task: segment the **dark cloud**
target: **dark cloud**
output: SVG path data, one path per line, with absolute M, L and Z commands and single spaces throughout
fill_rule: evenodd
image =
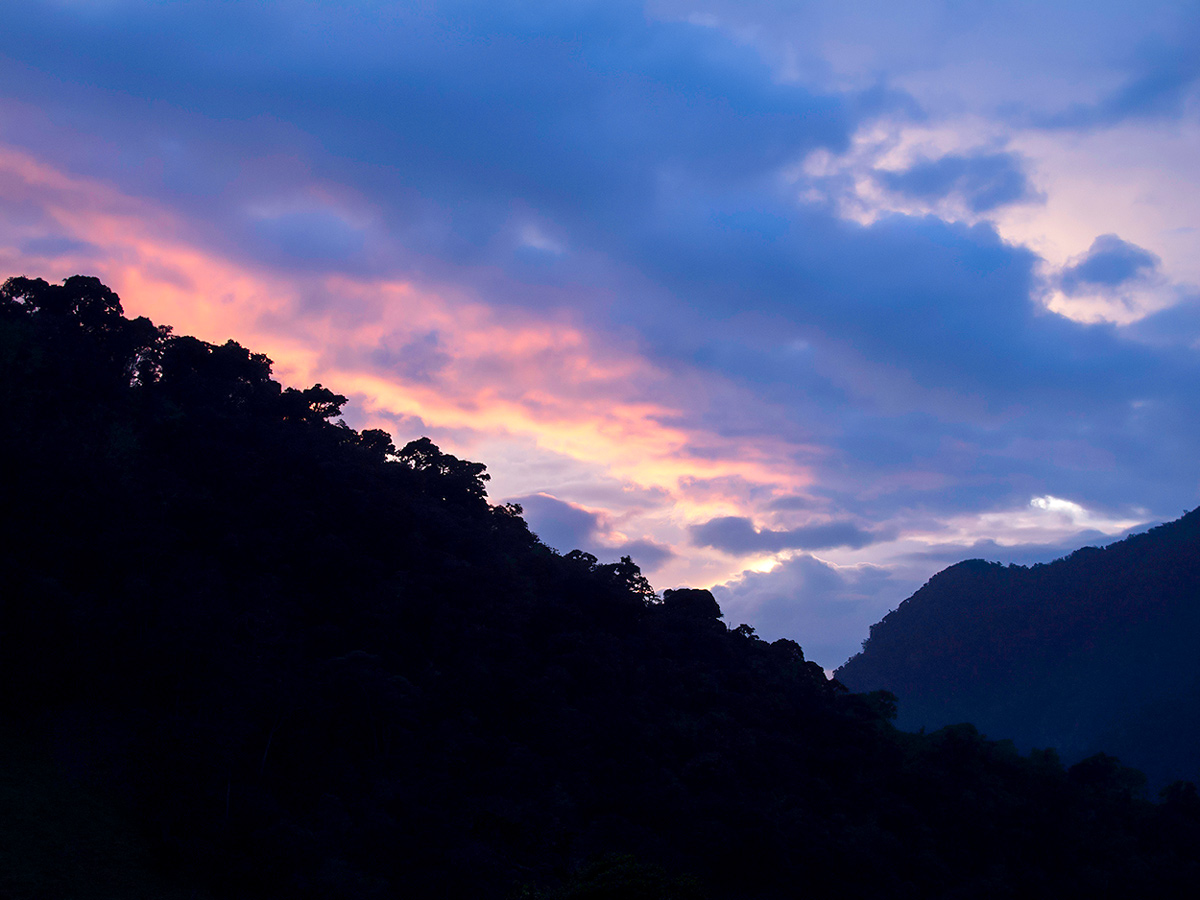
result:
M 1124 330 L 1130 337 L 1152 344 L 1181 346 L 1193 349 L 1200 348 L 1200 295 L 1193 295 L 1184 298 L 1174 305 L 1151 314 L 1127 326 Z
M 270 216 L 255 217 L 252 228 L 267 246 L 292 265 L 300 264 L 306 267 L 325 267 L 332 263 L 346 262 L 361 252 L 365 244 L 365 233 L 332 212 L 293 212 Z
M 594 539 L 601 526 L 599 514 L 546 494 L 535 494 L 513 499 L 523 508 L 523 515 L 533 532 L 547 545 L 564 552 L 574 549 L 586 549 L 594 544 Z
M 54 158 L 189 209 L 224 218 L 230 247 L 239 247 L 246 228 L 235 209 L 247 196 L 285 190 L 289 180 L 331 177 L 351 184 L 382 207 L 387 229 L 402 240 L 407 255 L 459 263 L 483 260 L 518 199 L 591 244 L 605 243 L 634 221 L 629 215 L 681 184 L 734 184 L 759 178 L 819 147 L 844 149 L 863 109 L 881 101 L 814 94 L 800 86 L 780 83 L 756 52 L 704 27 L 648 21 L 640 3 L 531 4 L 494 2 L 369 8 L 350 16 L 340 4 L 200 3 L 133 10 L 118 6 L 87 11 L 26 5 L 6 18 L 7 57 L 0 64 L 5 87 L 74 128 L 105 138 L 120 151 L 78 153 L 53 129 L 9 135 Z M 306 222 L 299 242 L 310 242 L 314 228 Z M 178 157 L 182 183 L 168 178 Z
M 1074 294 L 1091 289 L 1117 287 L 1155 272 L 1161 262 L 1156 255 L 1113 234 L 1099 235 L 1080 261 L 1064 269 L 1060 277 L 1060 283 L 1065 293 Z
M 617 543 L 606 540 L 604 535 L 608 528 L 602 515 L 543 493 L 516 498 L 512 501 L 521 505 L 524 517 L 531 529 L 545 544 L 562 552 L 579 549 L 592 553 L 603 560 L 613 560 L 628 555 L 646 572 L 651 572 L 676 555 L 668 545 L 646 539 Z
M 1112 327 L 1085 325 L 1046 313 L 1036 299 L 1035 255 L 1003 241 L 991 226 L 948 223 L 933 217 L 893 216 L 864 227 L 831 219 L 821 212 L 790 207 L 781 199 L 759 201 L 791 216 L 790 232 L 773 240 L 731 231 L 713 221 L 727 198 L 711 198 L 712 206 L 657 219 L 639 247 L 637 262 L 666 289 L 658 304 L 633 304 L 620 308 L 662 352 L 782 390 L 775 400 L 796 399 L 825 394 L 830 405 L 844 405 L 846 389 L 909 396 L 909 405 L 932 409 L 921 389 L 943 389 L 942 405 L 953 394 L 974 395 L 995 411 L 1015 402 L 1058 407 L 1066 397 L 1085 408 L 1143 388 L 1142 382 L 1154 379 L 1161 364 L 1141 347 L 1120 339 Z M 813 348 L 806 356 L 763 356 L 755 367 L 731 368 L 737 357 L 698 354 L 698 350 L 756 329 L 758 338 L 783 346 L 802 340 Z M 838 391 L 820 387 L 821 380 L 840 382 Z
M 768 240 L 718 225 L 702 203 L 648 222 L 636 260 L 660 287 L 654 301 L 621 306 L 622 318 L 636 325 L 657 358 L 679 359 L 730 379 L 791 412 L 764 421 L 764 433 L 775 434 L 791 422 L 832 446 L 819 462 L 820 482 L 811 492 L 836 501 L 832 508 L 861 521 L 888 521 L 899 509 L 955 510 L 1021 504 L 1042 493 L 1068 494 L 1105 506 L 1174 511 L 1179 484 L 1197 499 L 1197 398 L 1190 386 L 1200 374 L 1194 354 L 1167 355 L 1112 323 L 1083 324 L 1048 312 L 1036 298 L 1043 290 L 1034 253 L 1003 241 L 990 225 L 965 226 L 927 217 L 891 216 L 864 227 L 830 219 L 821 209 L 799 208 L 759 196 L 759 204 L 791 215 L 791 231 Z M 749 198 L 716 197 L 712 203 L 751 202 Z
M 369 352 L 368 357 L 374 365 L 400 375 L 407 380 L 425 383 L 431 382 L 451 361 L 451 356 L 442 349 L 441 339 L 437 331 L 432 331 L 397 346 L 385 344 Z
M 1094 103 L 1078 104 L 1056 113 L 1035 118 L 1035 122 L 1044 127 L 1086 130 L 1111 126 L 1130 120 L 1163 118 L 1178 119 L 1184 115 L 1189 97 L 1193 95 L 1200 77 L 1200 56 L 1195 52 L 1196 42 L 1200 35 L 1200 21 L 1193 16 L 1170 43 L 1161 41 L 1145 47 L 1130 65 L 1130 72 L 1123 84 Z
M 795 495 L 789 495 L 774 499 L 768 504 L 768 508 L 774 510 L 788 510 L 807 509 L 812 507 L 813 503 L 811 498 Z
M 629 556 L 644 572 L 652 572 L 664 563 L 678 556 L 669 546 L 647 539 L 643 539 L 611 547 L 609 551 L 618 557 Z
M 959 198 L 972 212 L 985 213 L 1005 205 L 1034 199 L 1038 196 L 1026 178 L 1021 159 L 1013 153 L 983 153 L 975 155 L 947 155 L 935 160 L 921 161 L 902 171 L 882 171 L 876 174 L 878 179 L 889 190 L 918 200 L 937 201 L 952 196 Z
M 88 256 L 98 255 L 102 252 L 100 248 L 88 242 L 68 237 L 55 235 L 31 239 L 23 242 L 21 246 L 21 252 L 34 256 L 45 256 L 50 257 L 66 254 Z
M 695 545 L 712 547 L 734 555 L 762 552 L 775 552 L 791 549 L 817 550 L 839 547 L 858 549 L 881 540 L 880 535 L 866 531 L 849 522 L 835 522 L 783 530 L 757 529 L 749 518 L 728 516 L 715 518 L 690 528 L 692 541 Z

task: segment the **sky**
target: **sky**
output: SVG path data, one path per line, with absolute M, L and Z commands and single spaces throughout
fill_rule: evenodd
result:
M 0 277 L 95 275 L 119 292 L 126 311 L 213 342 L 233 339 L 272 358 L 277 378 L 296 387 L 319 382 L 350 397 L 349 425 L 386 428 L 400 444 L 426 434 L 444 450 L 488 465 L 491 502 L 519 502 L 535 534 L 562 552 L 579 547 L 607 562 L 630 554 L 657 588 L 712 587 L 730 625 L 750 623 L 763 638 L 790 637 L 827 668 L 855 653 L 871 626 L 944 566 L 974 556 L 1029 565 L 1172 519 L 1200 502 L 1200 4 L 1181 2 L 783 2 L 779 0 L 356 2 L 29 0 L 0 10 Z

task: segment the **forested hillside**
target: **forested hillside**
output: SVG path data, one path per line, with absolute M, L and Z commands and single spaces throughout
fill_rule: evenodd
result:
M 1054 746 L 1070 761 L 1104 750 L 1145 771 L 1155 784 L 1200 777 L 1200 553 L 1200 510 L 1104 548 L 1085 548 L 1055 562 L 1026 568 L 972 560 L 947 568 L 873 628 L 863 651 L 838 670 L 837 677 L 850 687 L 863 690 L 885 688 L 899 696 L 899 726 L 916 730 L 969 720 L 990 736 L 1012 739 L 1024 748 Z
M 605 564 L 584 553 L 556 554 L 531 535 L 517 508 L 487 503 L 484 466 L 447 455 L 423 438 L 397 449 L 382 431 L 356 432 L 337 421 L 345 398 L 322 386 L 286 390 L 270 378 L 270 361 L 232 342 L 215 346 L 122 314 L 118 297 L 93 278 L 73 277 L 61 285 L 11 278 L 0 292 L 0 377 L 5 385 L 0 488 L 0 724 L 22 747 L 35 747 L 64 783 L 93 793 L 140 829 L 156 872 L 226 897 L 708 898 L 1049 896 L 1188 896 L 1200 871 L 1200 802 L 1192 785 L 1173 785 L 1158 804 L 1144 799 L 1139 774 L 1102 755 L 1065 770 L 1052 752 L 1024 755 L 963 725 L 920 736 L 894 730 L 890 694 L 852 695 L 806 660 L 797 642 L 758 640 L 749 627 L 728 628 L 708 591 L 654 592 L 631 559 Z M 44 897 L 33 872 L 3 886 L 10 897 Z M 22 788 L 23 809 L 36 809 L 48 774 Z M 79 866 L 79 855 L 60 841 L 47 866 Z M 68 823 L 45 826 L 65 836 L 81 830 Z

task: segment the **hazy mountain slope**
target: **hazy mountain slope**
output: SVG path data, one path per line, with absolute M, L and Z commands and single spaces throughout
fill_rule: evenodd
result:
M 419 440 L 397 450 L 382 432 L 356 432 L 335 421 L 344 398 L 322 387 L 286 391 L 270 378 L 270 361 L 231 342 L 218 347 L 123 317 L 117 297 L 94 279 L 71 278 L 62 286 L 12 279 L 0 291 L 0 381 L 5 387 L 0 447 L 0 727 L 26 732 L 61 777 L 91 788 L 141 830 L 133 861 L 179 885 L 199 881 L 213 896 L 312 898 L 710 898 L 1038 896 L 1189 896 L 1200 871 L 1200 797 L 1178 785 L 1160 805 L 1139 798 L 1140 775 L 1103 756 L 1066 771 L 1051 754 L 1022 756 L 964 726 L 918 737 L 891 728 L 889 695 L 851 695 L 825 677 L 793 641 L 762 642 L 748 628 L 727 629 L 708 591 L 653 592 L 631 560 L 605 565 L 583 553 L 557 554 L 535 540 L 515 509 L 488 505 L 484 469 Z M 53 776 L 29 785 L 24 807 L 54 802 Z M 84 833 L 104 816 L 63 812 L 62 828 Z
M 969 720 L 990 736 L 1009 738 L 1026 747 L 1056 747 L 1071 760 L 1103 749 L 1146 771 L 1155 782 L 1200 775 L 1200 591 L 1200 510 L 1102 549 L 1087 547 L 1053 563 L 1025 568 L 972 560 L 947 568 L 872 628 L 863 650 L 837 671 L 837 678 L 854 690 L 885 688 L 899 696 L 899 726 L 932 728 Z

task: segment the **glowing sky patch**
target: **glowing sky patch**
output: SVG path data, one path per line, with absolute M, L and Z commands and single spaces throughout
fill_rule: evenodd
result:
M 498 314 L 483 303 L 444 299 L 406 283 L 357 281 L 337 276 L 297 281 L 275 273 L 243 269 L 171 238 L 182 228 L 165 213 L 144 208 L 127 215 L 118 210 L 137 204 L 96 183 L 69 178 L 14 151 L 0 154 L 0 174 L 22 180 L 27 191 L 52 190 L 55 199 L 42 210 L 59 234 L 90 242 L 97 262 L 88 261 L 125 299 L 126 312 L 172 322 L 177 331 L 220 342 L 230 336 L 269 355 L 285 381 L 296 384 L 325 383 L 359 399 L 366 424 L 386 424 L 412 418 L 440 430 L 468 429 L 476 438 L 447 444 L 452 451 L 487 450 L 489 436 L 529 435 L 536 447 L 640 490 L 664 489 L 672 499 L 672 518 L 682 523 L 737 507 L 737 494 L 690 497 L 680 484 L 697 479 L 740 479 L 743 483 L 804 485 L 805 470 L 762 447 L 741 451 L 721 436 L 663 424 L 680 415 L 676 409 L 622 397 L 646 383 L 665 380 L 645 359 L 590 347 L 588 336 L 572 325 Z M 436 333 L 444 364 L 419 378 L 375 352 L 388 346 L 406 348 L 422 336 Z M 640 533 L 637 514 L 625 514 L 625 532 L 610 533 L 610 544 Z M 546 485 L 503 477 L 504 492 L 517 495 Z M 60 272 L 72 270 L 83 262 L 67 253 L 45 261 Z M 337 300 L 321 310 L 299 312 L 316 295 Z M 33 263 L 8 250 L 18 271 Z M 691 444 L 704 444 L 710 451 L 696 457 L 687 451 Z

